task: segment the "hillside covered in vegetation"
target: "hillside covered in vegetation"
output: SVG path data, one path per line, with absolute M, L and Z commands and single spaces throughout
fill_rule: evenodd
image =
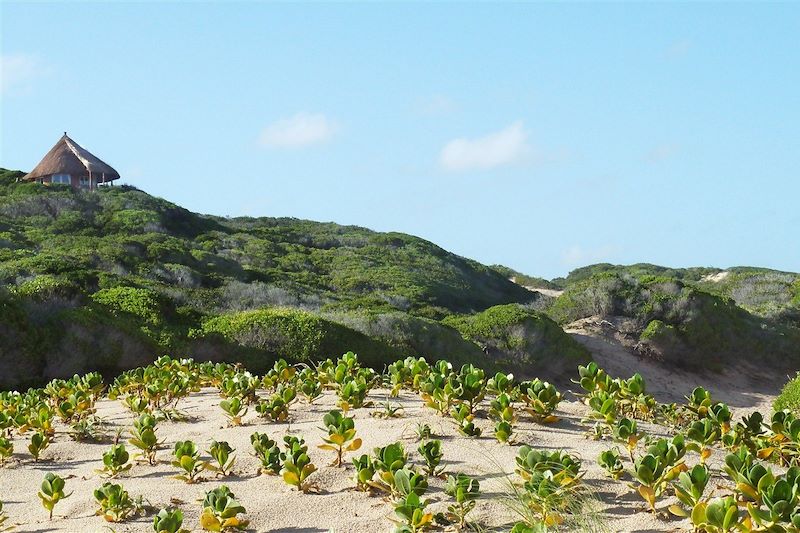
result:
M 672 269 L 648 265 L 595 265 L 575 270 L 566 277 L 548 281 L 498 265 L 489 266 L 455 255 L 423 239 L 399 233 L 379 233 L 364 228 L 286 218 L 227 218 L 197 214 L 131 187 L 108 187 L 92 192 L 17 182 L 22 172 L 0 170 L 0 366 L 0 388 L 19 387 L 94 369 L 111 374 L 147 363 L 163 353 L 205 360 L 241 361 L 256 372 L 271 366 L 277 356 L 297 361 L 313 361 L 354 350 L 364 363 L 377 367 L 403 356 L 445 357 L 455 363 L 480 361 L 485 368 L 503 367 L 519 374 L 554 378 L 590 359 L 588 352 L 561 328 L 587 316 L 623 321 L 639 353 L 679 365 L 719 368 L 731 357 L 749 357 L 795 368 L 800 358 L 800 275 L 760 269 Z M 530 288 L 547 289 L 548 297 Z
M 379 233 L 363 228 L 285 218 L 224 218 L 196 214 L 131 187 L 108 187 L 94 192 L 74 191 L 67 187 L 15 182 L 22 172 L 1 171 L 0 186 L 0 365 L 10 370 L 0 378 L 0 389 L 96 369 L 113 373 L 145 363 L 164 353 L 210 359 L 242 360 L 256 371 L 271 365 L 276 356 L 311 361 L 353 350 L 366 362 L 377 367 L 402 355 L 446 356 L 456 362 L 484 358 L 492 340 L 471 338 L 443 320 L 457 315 L 467 317 L 498 305 L 528 305 L 539 295 L 512 282 L 496 270 L 448 252 L 425 240 L 400 233 Z M 509 354 L 490 348 L 499 360 L 530 361 L 555 356 L 546 346 L 567 344 L 569 356 L 585 360 L 588 354 L 547 317 L 522 313 L 515 333 L 541 337 L 523 352 Z
M 723 368 L 726 361 L 739 357 L 766 363 L 781 369 L 794 370 L 800 365 L 800 275 L 759 268 L 741 267 L 724 270 L 709 268 L 673 269 L 645 264 L 622 266 L 600 264 L 575 270 L 561 282 L 564 292 L 546 306 L 547 311 L 558 323 L 565 324 L 587 317 L 600 317 L 612 321 L 637 342 L 633 348 L 643 354 L 686 367 Z

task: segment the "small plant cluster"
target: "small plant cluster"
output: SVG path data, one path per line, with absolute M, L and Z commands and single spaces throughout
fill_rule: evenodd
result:
M 280 472 L 285 483 L 292 486 L 305 493 L 316 489 L 316 485 L 307 479 L 317 470 L 315 465 L 311 461 L 308 455 L 308 448 L 303 439 L 292 435 L 288 435 L 284 437 L 284 445 L 285 451 L 280 454 L 280 457 L 282 466 Z
M 646 386 L 643 377 L 638 373 L 627 379 L 613 378 L 592 361 L 587 366 L 578 366 L 579 380 L 573 381 L 583 389 L 584 402 L 590 409 L 588 420 L 595 420 L 601 425 L 596 425 L 594 434 L 596 438 L 601 438 L 611 433 L 613 425 L 620 418 L 654 421 L 659 411 L 658 404 L 652 396 L 646 393 Z
M 775 475 L 772 470 L 757 462 L 752 453 L 744 447 L 740 447 L 737 451 L 726 456 L 723 470 L 735 487 L 733 494 L 717 498 L 701 499 L 702 490 L 698 489 L 691 498 L 679 497 L 692 511 L 688 514 L 696 527 L 715 532 L 720 531 L 761 531 L 794 532 L 800 530 L 800 467 L 792 466 L 782 475 Z
M 141 499 L 132 499 L 124 488 L 120 485 L 107 482 L 93 492 L 96 501 L 100 507 L 96 514 L 103 517 L 107 522 L 122 522 L 139 512 L 143 511 L 144 505 Z
M 517 503 L 520 508 L 516 512 L 525 519 L 515 525 L 518 531 L 528 531 L 524 528 L 536 528 L 543 524 L 547 526 L 557 526 L 565 522 L 571 514 L 579 513 L 580 509 L 577 503 L 585 489 L 581 481 L 583 474 L 581 470 L 582 463 L 579 458 L 561 451 L 551 451 L 537 450 L 525 445 L 520 448 L 516 460 L 516 472 L 523 482 L 521 487 L 513 486 Z
M 250 522 L 239 515 L 246 514 L 245 508 L 235 499 L 235 495 L 225 484 L 207 492 L 202 502 L 202 509 L 200 517 L 200 526 L 205 531 L 228 533 L 245 530 Z M 154 516 L 152 529 L 157 533 L 188 533 L 188 530 L 183 528 L 184 516 L 180 509 L 172 508 L 163 508 Z
M 76 375 L 68 380 L 59 379 L 53 380 L 41 389 L 30 389 L 24 393 L 5 391 L 0 391 L 0 468 L 13 455 L 14 447 L 11 438 L 13 429 L 20 435 L 30 434 L 30 441 L 26 448 L 35 461 L 39 461 L 44 451 L 49 447 L 56 434 L 54 424 L 58 421 L 68 426 L 67 435 L 76 440 L 101 440 L 104 436 L 101 430 L 102 422 L 97 418 L 95 405 L 105 388 L 102 377 L 94 372 L 81 376 Z
M 213 386 L 213 376 L 220 374 L 233 365 L 215 365 L 211 363 L 197 363 L 190 359 L 174 359 L 168 356 L 162 356 L 150 365 L 124 372 L 115 379 L 108 391 L 108 397 L 113 400 L 119 399 L 136 415 L 144 413 L 157 414 L 168 419 L 183 416 L 177 409 L 179 402 L 193 392 L 199 391 L 201 386 Z

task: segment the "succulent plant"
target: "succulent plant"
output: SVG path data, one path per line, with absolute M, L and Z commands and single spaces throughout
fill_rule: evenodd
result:
M 184 472 L 176 476 L 176 479 L 180 479 L 188 483 L 193 483 L 197 481 L 200 473 L 207 468 L 207 463 L 200 460 L 199 452 L 195 443 L 189 440 L 176 442 L 173 452 L 175 459 L 171 464 Z
M 477 479 L 472 478 L 460 472 L 456 475 L 448 476 L 447 482 L 445 488 L 445 493 L 453 498 L 454 502 L 448 506 L 447 511 L 442 517 L 437 516 L 437 521 L 445 521 L 456 526 L 459 530 L 466 526 L 466 517 L 475 507 L 477 498 L 480 496 L 480 485 Z
M 430 440 L 420 444 L 418 451 L 424 460 L 426 469 L 425 471 L 428 476 L 437 477 L 443 473 L 443 468 L 438 467 L 444 454 L 441 450 L 442 444 L 442 440 Z
M 159 511 L 154 518 L 153 525 L 153 530 L 157 533 L 188 533 L 188 530 L 182 528 L 183 520 L 183 513 L 178 509 L 164 508 Z
M 211 447 L 206 451 L 214 460 L 217 463 L 214 465 L 209 463 L 206 468 L 214 472 L 219 476 L 226 476 L 230 474 L 236 459 L 233 454 L 234 450 L 228 442 L 212 440 Z
M 103 517 L 107 522 L 120 522 L 125 520 L 133 514 L 136 510 L 136 506 L 126 490 L 120 485 L 107 482 L 93 492 L 94 497 L 100 506 L 97 514 Z
M 303 439 L 292 436 L 286 436 L 284 440 L 287 451 L 282 456 L 283 466 L 281 472 L 284 481 L 288 484 L 295 487 L 302 492 L 307 492 L 316 487 L 307 480 L 316 470 L 316 468 L 311 461 L 307 454 L 307 448 Z
M 332 410 L 323 417 L 324 429 L 328 432 L 328 436 L 323 438 L 325 444 L 319 445 L 319 448 L 334 451 L 337 455 L 335 463 L 336 466 L 342 466 L 342 461 L 343 453 L 358 450 L 361 446 L 363 440 L 355 437 L 356 433 L 353 418 L 342 415 L 341 411 L 336 410 Z
M 131 456 L 123 444 L 119 443 L 111 446 L 109 450 L 103 454 L 102 460 L 104 467 L 97 471 L 105 476 L 113 478 L 124 472 L 129 471 L 132 467 L 132 463 L 129 462 Z
M 71 495 L 64 492 L 65 488 L 65 480 L 56 474 L 49 472 L 45 475 L 38 494 L 43 506 L 49 513 L 49 518 L 52 520 L 54 508 L 60 501 L 67 498 Z
M 235 496 L 227 486 L 223 485 L 206 493 L 203 503 L 203 510 L 200 518 L 200 522 L 202 529 L 207 531 L 224 532 L 243 530 L 247 528 L 249 522 L 240 518 L 238 515 L 246 513 L 246 509 L 235 500 Z
M 251 435 L 251 441 L 256 457 L 261 461 L 261 472 L 269 474 L 278 474 L 281 468 L 280 449 L 275 441 L 269 438 L 268 435 L 256 432 Z

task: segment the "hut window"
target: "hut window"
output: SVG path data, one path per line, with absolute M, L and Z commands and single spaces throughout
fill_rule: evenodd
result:
M 54 174 L 51 179 L 52 184 L 53 183 L 64 184 L 70 184 L 71 182 L 71 178 L 69 174 Z
M 83 176 L 81 177 L 80 178 L 80 186 L 82 187 L 86 187 L 86 188 L 90 187 L 90 180 L 88 176 Z

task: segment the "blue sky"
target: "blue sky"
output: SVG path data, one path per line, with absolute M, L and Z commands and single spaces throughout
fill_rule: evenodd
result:
M 0 167 L 31 169 L 64 131 L 117 169 L 127 182 L 193 210 L 221 215 L 290 216 L 414 233 L 457 253 L 488 263 L 501 263 L 531 274 L 552 277 L 592 262 L 649 262 L 674 266 L 756 265 L 800 271 L 800 37 L 800 4 L 447 4 L 85 3 L 1 3 L 2 101 Z

